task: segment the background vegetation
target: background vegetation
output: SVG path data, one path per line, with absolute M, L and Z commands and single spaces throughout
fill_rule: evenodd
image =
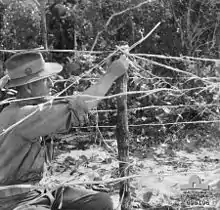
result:
M 49 0 L 46 6 L 47 40 L 49 49 L 72 49 L 80 51 L 104 51 L 100 54 L 75 52 L 44 53 L 48 60 L 64 64 L 64 70 L 58 79 L 68 79 L 64 82 L 56 82 L 56 91 L 60 91 L 74 80 L 79 75 L 98 63 L 119 45 L 124 44 L 132 45 L 145 35 L 160 21 L 163 22 L 152 35 L 130 53 L 155 54 L 167 56 L 191 56 L 205 58 L 219 59 L 220 33 L 219 23 L 220 19 L 220 3 L 216 0 L 155 0 L 147 3 L 140 0 Z M 146 109 L 129 111 L 129 125 L 151 124 L 137 127 L 129 127 L 136 148 L 139 144 L 153 145 L 162 142 L 177 143 L 186 141 L 190 139 L 195 139 L 195 144 L 208 142 L 215 145 L 219 132 L 218 122 L 212 123 L 178 124 L 179 122 L 208 121 L 218 120 L 219 111 L 218 104 L 218 80 L 219 72 L 218 61 L 210 61 L 179 59 L 164 59 L 152 57 L 144 59 L 133 58 L 133 62 L 140 66 L 136 69 L 132 67 L 129 76 L 128 91 L 146 91 L 155 90 L 166 87 L 166 91 L 160 91 L 146 95 L 140 94 L 128 96 L 128 109 L 144 107 L 150 107 Z M 7 50 L 12 49 L 31 49 L 44 45 L 40 12 L 35 1 L 25 0 L 1 0 L 0 5 L 0 41 L 1 49 Z M 72 94 L 77 91 L 82 91 L 94 82 L 104 72 L 101 67 L 95 69 L 91 74 L 86 76 L 64 94 Z M 99 125 L 107 126 L 116 125 L 116 112 L 99 112 L 98 121 Z M 116 109 L 116 99 L 104 100 L 99 106 L 99 110 L 108 109 Z M 149 61 L 153 61 L 179 69 L 199 76 L 195 77 L 156 65 Z M 113 129 L 100 127 L 103 135 L 112 138 L 114 134 Z M 1 52 L 0 58 L 3 62 L 10 56 L 11 52 Z M 125 9 L 129 10 L 121 14 L 114 16 L 107 25 L 107 22 L 112 15 Z M 91 123 L 95 126 L 98 120 L 93 115 Z M 85 131 L 95 131 L 96 127 L 82 130 Z M 132 9 L 128 9 L 133 7 L 143 2 L 142 6 Z M 172 90 L 176 88 L 182 92 L 176 92 Z M 2 92 L 2 99 L 6 97 Z M 110 92 L 114 92 L 114 86 Z M 157 106 L 153 108 L 149 106 Z

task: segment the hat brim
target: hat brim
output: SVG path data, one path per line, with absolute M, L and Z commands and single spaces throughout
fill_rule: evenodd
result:
M 58 73 L 62 71 L 63 67 L 63 66 L 57 63 L 50 62 L 46 62 L 44 67 L 45 68 L 40 71 L 34 74 L 26 76 L 26 77 L 15 79 L 9 80 L 7 84 L 6 83 L 5 88 L 10 88 L 20 86 L 34 82 L 35 82 L 42 79 L 49 77 Z

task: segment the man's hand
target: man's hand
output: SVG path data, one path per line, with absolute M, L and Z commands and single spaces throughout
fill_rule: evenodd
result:
M 89 123 L 88 116 L 88 108 L 86 104 L 82 99 L 80 96 L 69 100 L 69 109 L 72 111 L 73 115 L 72 124 L 75 126 L 82 126 Z
M 113 62 L 110 66 L 108 70 L 108 73 L 110 73 L 116 77 L 119 77 L 123 75 L 127 71 L 129 66 L 129 62 L 128 58 L 124 55 L 122 55 L 119 59 Z
M 93 85 L 83 92 L 83 95 L 89 95 L 93 96 L 102 97 L 106 94 L 111 87 L 114 81 L 118 78 L 124 74 L 125 74 L 128 69 L 129 65 L 129 60 L 125 57 L 127 56 L 121 56 L 120 59 L 117 60 L 112 63 L 108 69 L 106 74 L 99 80 L 99 82 Z M 96 107 L 100 100 L 100 99 L 93 100 L 96 98 L 93 98 L 85 96 L 83 100 L 86 102 L 88 110 L 90 110 L 95 107 Z

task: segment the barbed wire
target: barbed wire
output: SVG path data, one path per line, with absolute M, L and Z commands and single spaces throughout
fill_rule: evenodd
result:
M 183 55 L 179 57 L 175 56 L 168 56 L 156 54 L 151 54 L 135 53 L 129 53 L 132 55 L 142 57 L 142 56 L 145 57 L 159 58 L 162 59 L 170 59 L 174 60 L 187 61 L 189 62 L 191 60 L 203 61 L 218 62 L 220 61 L 220 59 L 216 59 L 206 58 L 197 57 L 185 56 Z
M 197 107 L 201 108 L 202 107 L 204 108 L 217 106 L 218 108 L 220 105 L 220 103 L 212 103 L 208 104 L 193 104 L 189 105 L 185 104 L 175 105 L 154 105 L 141 107 L 133 108 L 128 108 L 127 111 L 130 112 L 143 110 L 152 109 L 158 109 L 171 108 L 169 109 L 178 108 L 182 108 Z M 95 112 L 101 113 L 112 112 L 117 112 L 117 109 L 106 109 L 100 110 L 100 109 Z
M 28 51 L 46 52 L 57 53 L 79 53 L 92 54 L 96 54 L 111 53 L 115 51 L 111 50 L 113 51 L 94 51 L 80 50 L 76 50 L 70 49 L 72 50 L 64 49 L 25 49 L 15 50 L 11 49 L 13 50 L 0 49 L 0 53 L 1 52 L 16 53 Z
M 183 94 L 185 92 L 187 92 L 195 90 L 201 90 L 199 91 L 205 90 L 208 88 L 206 87 L 196 87 L 194 88 L 185 89 L 181 89 L 175 88 L 177 89 L 165 88 L 159 88 L 151 90 L 135 91 L 124 92 L 116 94 L 105 96 L 99 96 L 82 94 L 80 95 L 76 94 L 74 95 L 60 96 L 61 94 L 61 92 L 58 93 L 59 95 L 50 96 L 46 97 L 32 97 L 28 98 L 16 99 L 9 100 L 7 99 L 0 102 L 0 105 L 2 105 L 10 103 L 25 101 L 35 99 L 40 99 L 44 98 L 49 100 L 64 99 L 73 98 L 86 97 L 91 98 L 89 101 L 101 100 L 110 99 L 118 97 L 127 95 L 131 95 L 144 94 L 144 97 L 149 96 L 149 95 L 164 91 L 175 92 Z M 68 89 L 69 85 L 68 87 L 65 89 Z M 64 92 L 63 90 L 62 93 Z
M 86 72 L 81 74 L 80 77 L 78 77 L 76 81 L 71 81 L 71 84 L 68 86 L 63 90 L 51 98 L 50 102 L 44 104 L 40 107 L 38 108 L 29 115 L 22 119 L 18 122 L 6 129 L 0 134 L 0 136 L 3 135 L 28 118 L 35 114 L 38 111 L 43 108 L 43 105 L 50 103 L 55 99 L 62 98 L 66 98 L 70 97 L 71 96 L 62 97 L 59 96 L 66 91 L 83 77 L 90 74 L 97 66 L 101 66 L 112 56 L 119 51 L 120 51 L 129 57 L 136 59 L 139 59 L 144 60 L 153 64 L 172 70 L 176 72 L 183 73 L 187 75 L 191 78 L 202 79 L 202 78 L 192 73 L 183 71 L 183 70 L 176 68 L 150 60 L 139 55 L 131 54 L 129 52 L 132 47 L 135 47 L 142 42 L 158 27 L 160 23 L 158 23 L 146 36 L 137 42 L 135 43 L 126 51 L 124 49 L 117 47 L 117 49 L 110 54 L 98 64 L 93 67 Z M 180 92 L 185 93 L 183 92 L 194 90 L 198 90 L 202 91 L 208 87 L 197 87 L 195 88 L 185 89 L 181 90 L 177 88 L 160 88 L 151 90 L 143 91 L 132 91 L 113 95 L 101 97 L 93 96 L 86 96 L 87 97 L 95 98 L 95 100 L 106 99 L 108 99 L 124 95 L 127 95 L 143 93 L 145 94 L 145 96 L 162 91 L 169 91 L 169 92 L 173 91 Z M 0 51 L 5 52 L 12 52 L 31 51 L 35 51 L 33 50 L 44 52 L 72 52 L 95 53 L 103 53 L 103 51 L 89 51 L 69 50 L 65 50 L 35 49 L 31 49 L 29 50 L 0 50 Z M 151 125 L 154 126 L 163 125 L 186 124 L 205 123 L 218 122 L 220 121 L 216 120 L 214 121 L 200 121 L 186 122 L 164 123 L 155 123 L 145 124 L 133 125 L 129 125 L 129 127 L 147 126 Z M 100 127 L 116 127 L 114 126 L 98 126 Z M 138 108 L 136 109 L 145 109 L 142 107 Z M 194 59 L 191 56 L 190 59 Z M 82 97 L 86 97 L 83 94 Z M 5 102 L 1 102 L 0 104 L 2 104 Z M 199 59 L 201 58 L 194 58 L 195 59 Z M 207 82 L 204 78 L 203 80 Z M 205 59 L 203 58 L 202 58 L 203 61 Z M 79 95 L 75 96 L 79 97 Z M 9 102 L 13 102 L 13 99 L 12 101 Z M 162 57 L 165 58 L 165 56 Z
M 135 75 L 137 76 L 130 76 L 127 78 L 132 79 L 144 79 L 148 80 L 161 79 L 168 79 L 185 78 L 190 78 L 192 77 L 185 75 L 187 76 L 178 76 L 180 75 L 172 77 L 166 76 L 158 76 L 150 77 L 146 77 L 139 75 Z M 71 82 L 75 80 L 76 79 L 69 78 L 67 79 L 55 79 L 54 82 Z M 98 80 L 101 78 L 99 77 L 87 77 L 85 78 L 80 78 L 80 80 L 86 80 L 84 81 L 91 80 Z M 216 79 L 220 81 L 220 77 L 215 76 L 217 77 L 212 76 L 214 77 L 199 77 L 202 79 Z M 74 78 L 78 76 L 73 76 Z
M 167 69 L 169 69 L 173 71 L 178 73 L 182 73 L 190 76 L 190 78 L 200 79 L 202 78 L 190 72 L 185 71 L 175 67 L 170 66 L 154 61 L 150 60 L 146 58 L 141 57 L 133 54 L 132 56 L 135 58 L 147 61 L 147 62 L 152 64 L 155 65 L 166 68 Z
M 137 125 L 133 124 L 127 125 L 130 127 L 137 127 L 154 126 L 160 126 L 175 125 L 192 124 L 205 124 L 214 123 L 218 123 L 220 122 L 220 118 L 219 120 L 215 120 L 193 121 L 178 122 L 164 123 L 151 123 L 135 124 Z M 91 128 L 95 128 L 98 126 L 84 126 L 78 127 L 74 126 L 71 128 L 80 129 L 78 128 L 82 129 L 80 128 L 86 129 Z M 97 127 L 102 128 L 116 128 L 116 125 L 100 125 Z
M 86 97 L 97 98 L 94 100 L 104 99 L 108 99 L 124 95 L 140 94 L 142 93 L 150 95 L 151 94 L 161 91 L 175 91 L 179 92 L 179 91 L 183 92 L 184 91 L 189 91 L 198 89 L 202 89 L 205 87 L 199 87 L 195 88 L 185 89 L 181 90 L 177 89 L 175 90 L 167 88 L 159 88 L 154 90 L 142 91 L 132 91 L 118 94 L 107 96 L 101 97 L 86 95 Z M 218 121 L 220 120 L 216 120 L 212 121 L 201 121 L 185 122 L 165 123 L 153 123 L 134 125 L 129 125 L 129 127 L 151 126 L 161 126 L 170 125 L 189 124 L 208 123 L 220 122 Z M 2 135 L 5 133 L 7 133 L 8 129 L 11 130 L 11 129 L 15 127 L 26 119 L 33 115 L 38 111 L 36 109 L 31 115 L 24 118 L 20 121 L 16 123 L 12 126 L 9 128 L 3 131 L 0 135 Z M 163 105 L 161 106 L 153 106 L 134 108 L 127 110 L 129 111 L 140 110 L 154 108 L 161 108 L 168 107 L 168 106 Z M 56 96 L 54 97 L 51 97 L 53 101 L 53 99 L 61 98 L 63 99 L 64 98 L 75 97 L 73 96 L 63 96 L 65 97 Z M 172 108 L 176 107 L 176 108 L 180 107 L 187 106 L 189 107 L 190 105 L 170 105 L 169 107 Z M 115 126 L 101 126 L 99 125 L 98 127 L 101 128 L 115 128 Z M 115 111 L 117 110 L 98 110 L 98 112 L 110 112 Z M 16 99 L 9 102 L 15 102 L 25 100 L 29 100 L 27 99 Z M 212 106 L 218 106 L 218 104 L 207 104 L 203 106 L 205 107 Z M 97 126 L 89 126 L 80 128 L 90 128 L 95 127 L 97 128 Z M 4 104 L 4 100 L 3 102 L 0 103 L 0 105 Z M 79 95 L 74 96 L 77 97 L 79 97 Z M 85 95 L 82 95 L 82 97 L 85 97 Z M 195 105 L 191 105 L 192 106 L 197 106 Z M 8 103 L 8 101 L 5 102 L 6 103 Z M 200 103 L 200 107 L 202 106 Z
M 39 48 L 41 49 L 22 49 L 18 50 L 12 49 L 8 50 L 4 49 L 0 49 L 0 52 L 17 53 L 17 52 L 32 51 L 44 52 L 59 53 L 59 52 L 62 53 L 78 53 L 93 54 L 97 54 L 110 53 L 114 52 L 114 50 L 98 51 L 83 50 L 65 49 L 43 49 Z M 189 62 L 190 60 L 205 61 L 216 62 L 220 61 L 220 59 L 214 59 L 202 57 L 198 57 L 188 56 L 182 55 L 178 57 L 178 56 L 168 56 L 156 54 L 152 54 L 134 53 L 128 53 L 132 56 L 144 57 L 148 57 L 164 59 L 168 59 L 184 61 L 188 61 Z

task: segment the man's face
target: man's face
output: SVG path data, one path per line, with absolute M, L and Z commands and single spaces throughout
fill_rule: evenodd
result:
M 31 84 L 31 87 L 32 97 L 45 96 L 49 96 L 51 92 L 51 88 L 53 87 L 53 82 L 50 78 L 46 78 L 35 82 Z

